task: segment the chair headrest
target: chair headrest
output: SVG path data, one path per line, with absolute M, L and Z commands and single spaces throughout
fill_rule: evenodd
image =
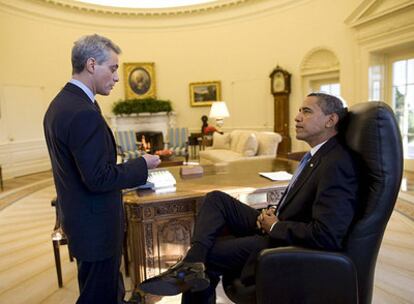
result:
M 348 147 L 359 155 L 367 167 L 374 173 L 378 175 L 382 175 L 385 169 L 387 173 L 395 173 L 402 171 L 402 160 L 403 162 L 401 135 L 395 117 L 391 108 L 383 102 L 366 102 L 352 106 L 349 111 L 344 123 L 344 127 L 345 141 Z M 386 169 L 393 168 L 392 172 Z

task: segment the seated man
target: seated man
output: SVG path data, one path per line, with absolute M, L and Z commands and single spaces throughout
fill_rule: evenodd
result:
M 311 148 L 299 165 L 277 207 L 270 207 L 260 212 L 219 191 L 215 191 L 208 194 L 197 218 L 191 246 L 184 259 L 160 275 L 143 282 L 139 287 L 146 292 L 159 295 L 171 295 L 183 292 L 182 303 L 215 303 L 215 288 L 223 274 L 229 273 L 239 275 L 244 285 L 254 283 L 255 261 L 258 254 L 262 249 L 280 246 L 296 246 L 337 251 L 341 250 L 350 225 L 354 217 L 358 202 L 359 175 L 356 163 L 350 151 L 342 145 L 338 136 L 338 124 L 347 112 L 341 100 L 331 95 L 320 93 L 312 93 L 306 97 L 295 119 L 296 127 L 296 138 L 307 142 Z M 229 238 L 219 238 L 220 233 L 225 226 L 233 236 Z

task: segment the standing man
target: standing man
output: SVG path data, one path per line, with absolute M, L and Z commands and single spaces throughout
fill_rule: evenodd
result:
M 77 304 L 89 304 L 98 303 L 117 304 L 124 303 L 124 287 L 120 267 L 124 229 L 124 213 L 121 193 L 121 189 L 134 187 L 145 183 L 147 179 L 148 169 L 156 167 L 160 161 L 158 156 L 148 155 L 116 165 L 116 145 L 111 131 L 105 121 L 95 100 L 95 94 L 108 95 L 118 80 L 118 56 L 122 50 L 110 40 L 97 34 L 83 37 L 76 41 L 72 49 L 72 78 L 52 101 L 44 117 L 44 130 L 52 167 L 57 196 L 57 206 L 68 241 L 70 251 L 77 260 L 80 295 Z
M 349 228 L 354 217 L 358 202 L 359 175 L 356 164 L 349 150 L 341 144 L 337 135 L 339 121 L 345 116 L 346 111 L 341 100 L 331 95 L 320 93 L 312 93 L 306 97 L 295 119 L 296 125 L 296 138 L 308 143 L 311 149 L 299 166 L 276 209 L 271 207 L 260 212 L 219 191 L 215 191 L 208 194 L 197 218 L 191 246 L 184 259 L 159 276 L 144 281 L 140 286 L 145 292 L 162 295 L 170 295 L 183 292 L 182 303 L 215 303 L 215 290 L 221 275 L 229 273 L 241 277 L 242 282 L 247 285 L 254 283 L 255 263 L 258 254 L 262 249 L 281 246 L 298 246 L 328 250 L 341 250 Z M 234 238 L 216 238 L 226 226 Z

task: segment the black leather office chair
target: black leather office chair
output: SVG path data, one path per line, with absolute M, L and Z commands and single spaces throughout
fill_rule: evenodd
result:
M 396 201 L 402 177 L 403 161 L 401 137 L 395 117 L 389 106 L 382 102 L 367 102 L 353 106 L 344 124 L 344 138 L 348 146 L 360 156 L 364 167 L 364 175 L 361 198 L 363 208 L 351 228 L 345 244 L 345 251 L 338 253 L 313 250 L 294 247 L 275 248 L 263 250 L 257 259 L 256 286 L 243 286 L 239 279 L 226 277 L 222 279 L 226 294 L 236 303 L 321 303 L 358 303 L 363 304 L 372 302 L 373 282 L 377 256 L 386 226 Z

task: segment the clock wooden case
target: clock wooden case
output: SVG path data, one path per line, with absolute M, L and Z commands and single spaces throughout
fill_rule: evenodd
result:
M 271 92 L 274 98 L 274 131 L 282 135 L 282 141 L 278 148 L 278 155 L 287 155 L 291 150 L 291 139 L 289 135 L 289 97 L 291 89 L 291 85 L 290 82 L 291 78 L 291 74 L 279 66 L 277 66 L 270 75 L 271 81 Z

